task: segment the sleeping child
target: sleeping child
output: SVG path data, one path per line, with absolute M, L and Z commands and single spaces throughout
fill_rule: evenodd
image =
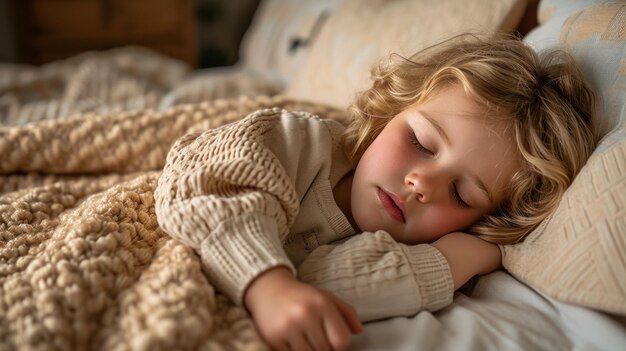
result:
M 562 195 L 594 149 L 593 126 L 594 96 L 571 57 L 561 50 L 539 55 L 514 36 L 499 35 L 461 35 L 425 50 L 407 59 L 394 55 L 373 70 L 373 86 L 358 95 L 350 108 L 352 119 L 347 127 L 336 121 L 305 113 L 274 108 L 256 111 L 238 122 L 180 138 L 170 151 L 155 193 L 158 223 L 168 234 L 193 248 L 200 255 L 207 278 L 224 294 L 247 309 L 263 339 L 275 350 L 339 350 L 347 348 L 352 334 L 361 332 L 361 322 L 390 317 L 414 315 L 421 310 L 435 311 L 451 304 L 454 291 L 476 276 L 497 270 L 501 264 L 500 244 L 517 243 L 555 209 Z

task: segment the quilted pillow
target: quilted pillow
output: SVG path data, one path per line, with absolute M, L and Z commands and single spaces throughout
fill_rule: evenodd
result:
M 597 148 L 564 196 L 557 210 L 521 243 L 503 247 L 503 265 L 510 273 L 546 294 L 560 300 L 626 316 L 626 2 L 617 0 L 545 0 L 540 4 L 539 26 L 524 39 L 539 51 L 560 44 L 570 49 L 600 98 L 598 116 L 599 129 L 605 133 Z
M 340 108 L 346 108 L 352 101 L 356 92 L 365 89 L 371 84 L 369 74 L 371 67 L 392 53 L 410 56 L 417 51 L 444 39 L 463 32 L 484 30 L 489 31 L 515 29 L 520 21 L 526 5 L 526 0 L 479 0 L 469 1 L 447 0 L 396 0 L 392 1 L 378 0 L 344 0 L 331 14 L 316 40 L 304 65 L 298 70 L 292 83 L 288 86 L 286 94 L 292 98 L 310 100 Z

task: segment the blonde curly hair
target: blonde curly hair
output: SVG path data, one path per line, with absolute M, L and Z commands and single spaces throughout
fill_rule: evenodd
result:
M 394 54 L 372 70 L 373 86 L 360 93 L 350 107 L 352 119 L 343 137 L 344 146 L 355 164 L 391 118 L 407 108 L 421 103 L 438 90 L 451 84 L 461 84 L 467 94 L 491 111 L 512 120 L 516 142 L 523 164 L 512 180 L 504 200 L 495 211 L 481 218 L 466 230 L 487 241 L 500 244 L 516 243 L 534 229 L 556 208 L 563 194 L 592 152 L 596 143 L 594 127 L 595 96 L 572 57 L 562 49 L 538 54 L 515 36 L 502 34 L 477 35 L 465 34 L 451 39 L 422 51 L 407 59 Z

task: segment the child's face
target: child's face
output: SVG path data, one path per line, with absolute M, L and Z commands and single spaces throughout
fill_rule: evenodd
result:
M 460 86 L 453 85 L 434 94 L 423 104 L 410 107 L 392 118 L 379 135 L 364 153 L 355 170 L 351 193 L 351 208 L 354 219 L 361 230 L 366 231 L 384 230 L 391 234 L 397 241 L 410 244 L 431 242 L 450 232 L 462 230 L 495 209 L 502 200 L 505 188 L 520 165 L 510 121 L 486 116 L 487 111 L 466 95 Z

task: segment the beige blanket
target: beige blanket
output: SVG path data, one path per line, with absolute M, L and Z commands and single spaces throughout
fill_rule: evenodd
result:
M 179 63 L 136 49 L 123 49 L 100 54 L 91 54 L 39 68 L 0 66 L 0 198 L 0 350 L 32 349 L 45 350 L 256 350 L 265 348 L 246 312 L 217 292 L 203 274 L 199 259 L 193 251 L 172 239 L 159 228 L 155 217 L 153 191 L 167 152 L 174 140 L 189 132 L 215 127 L 240 118 L 259 108 L 277 106 L 295 110 L 304 110 L 329 117 L 344 118 L 343 112 L 279 97 L 242 98 L 182 105 L 176 102 L 202 101 L 203 94 L 198 89 L 185 93 L 185 80 L 189 70 Z

